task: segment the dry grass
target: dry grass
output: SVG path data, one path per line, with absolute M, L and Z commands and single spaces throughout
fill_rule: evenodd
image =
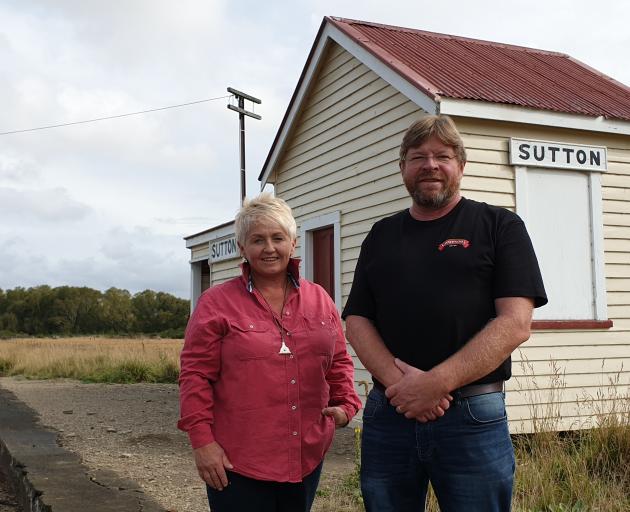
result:
M 560 403 L 565 386 L 565 377 L 555 362 L 551 360 L 552 389 L 545 392 L 552 398 L 546 402 L 536 396 L 538 388 L 534 386 L 530 408 L 535 430 L 534 434 L 515 436 L 515 446 L 517 465 L 514 499 L 514 510 L 528 512 L 580 512 L 593 511 L 620 512 L 630 510 L 630 397 L 629 388 L 621 383 L 622 368 L 608 384 L 598 390 L 596 396 L 584 395 L 577 400 L 577 405 L 591 421 L 582 425 L 592 427 L 564 432 L 557 432 L 561 420 Z M 525 363 L 524 373 L 535 383 L 534 371 Z
M 630 390 L 620 382 L 622 371 L 605 387 L 600 389 L 596 396 L 582 396 L 577 405 L 593 418 L 592 428 L 567 432 L 557 432 L 562 419 L 560 406 L 566 385 L 565 376 L 556 363 L 551 361 L 551 389 L 538 389 L 533 371 L 524 371 L 532 381 L 528 390 L 534 434 L 513 436 L 517 466 L 512 509 L 517 512 L 623 512 L 630 511 Z M 358 492 L 358 478 L 349 477 L 333 485 L 323 482 L 319 492 L 323 498 L 321 510 L 339 510 L 357 512 L 363 510 Z M 426 506 L 426 512 L 439 512 L 439 505 L 430 488 Z M 358 475 L 359 461 L 353 474 Z
M 355 426 L 354 433 L 354 452 L 355 454 L 353 471 L 342 476 L 334 475 L 330 479 L 329 475 L 323 474 L 317 492 L 315 501 L 312 508 L 313 512 L 360 512 L 364 510 L 363 501 L 360 490 L 360 455 L 361 429 Z
M 154 339 L 146 338 L 128 338 L 118 339 L 94 337 L 79 337 L 75 338 L 12 339 L 0 341 L 0 375 L 22 375 L 28 378 L 72 378 L 84 381 L 129 383 L 134 382 L 176 382 L 179 371 L 179 354 L 183 345 L 183 340 Z
M 618 512 L 630 510 L 630 395 L 627 387 L 619 382 L 621 373 L 594 397 L 584 396 L 577 402 L 596 422 L 594 428 L 563 433 L 555 432 L 560 416 L 559 402 L 565 386 L 563 374 L 555 367 L 555 378 L 552 383 L 551 400 L 541 400 L 536 386 L 530 387 L 532 413 L 536 434 L 514 436 L 517 464 L 513 510 L 520 512 L 578 512 L 595 511 Z M 87 338 L 66 338 L 62 339 L 13 339 L 0 341 L 0 375 L 23 375 L 30 378 L 71 378 L 95 382 L 176 382 L 182 340 Z M 356 512 L 363 510 L 359 487 L 359 430 L 356 440 L 357 457 L 354 471 L 341 479 L 322 479 L 315 508 L 319 511 Z M 431 494 L 427 508 L 429 512 L 439 511 L 435 499 Z

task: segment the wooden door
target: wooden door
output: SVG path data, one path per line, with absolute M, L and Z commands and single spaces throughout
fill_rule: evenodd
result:
M 312 232 L 313 249 L 313 281 L 322 286 L 328 293 L 334 301 L 335 295 L 334 282 L 335 284 L 334 273 L 334 230 L 333 225 L 325 228 L 316 230 Z

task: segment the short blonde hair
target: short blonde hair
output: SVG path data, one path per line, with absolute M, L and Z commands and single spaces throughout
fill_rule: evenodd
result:
M 249 199 L 245 199 L 241 208 L 238 212 L 235 218 L 235 233 L 237 241 L 240 245 L 244 246 L 250 229 L 254 223 L 266 222 L 279 225 L 292 240 L 295 240 L 297 236 L 297 226 L 290 207 L 283 199 L 275 197 L 270 193 L 266 192 L 256 197 Z
M 456 157 L 460 163 L 466 163 L 466 153 L 462 138 L 453 121 L 448 115 L 426 115 L 415 122 L 408 128 L 403 137 L 399 154 L 401 162 L 405 160 L 408 149 L 421 145 L 432 136 L 436 136 L 443 144 L 453 147 Z

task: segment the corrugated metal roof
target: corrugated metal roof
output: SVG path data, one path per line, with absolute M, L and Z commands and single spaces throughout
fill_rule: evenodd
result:
M 630 120 L 630 88 L 564 54 L 455 36 L 332 17 L 329 21 L 399 74 L 403 75 L 420 89 L 437 100 L 441 97 L 448 98 L 478 100 L 560 112 L 624 120 Z

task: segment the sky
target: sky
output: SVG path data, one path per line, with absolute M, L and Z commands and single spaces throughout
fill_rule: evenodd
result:
M 309 1 L 145 0 L 3 0 L 0 5 L 0 133 L 130 113 L 214 98 L 218 99 L 179 108 L 59 128 L 0 135 L 0 288 L 72 285 L 105 290 L 113 286 L 135 292 L 151 289 L 189 298 L 189 255 L 183 237 L 232 220 L 240 204 L 238 114 L 227 109 L 229 86 L 263 100 L 254 110 L 263 120 L 246 119 L 247 194 L 254 195 L 260 191 L 258 177 L 324 16 L 337 16 L 513 44 L 566 53 L 629 86 L 630 2 L 606 0 L 455 1 L 446 2 L 362 0 Z

